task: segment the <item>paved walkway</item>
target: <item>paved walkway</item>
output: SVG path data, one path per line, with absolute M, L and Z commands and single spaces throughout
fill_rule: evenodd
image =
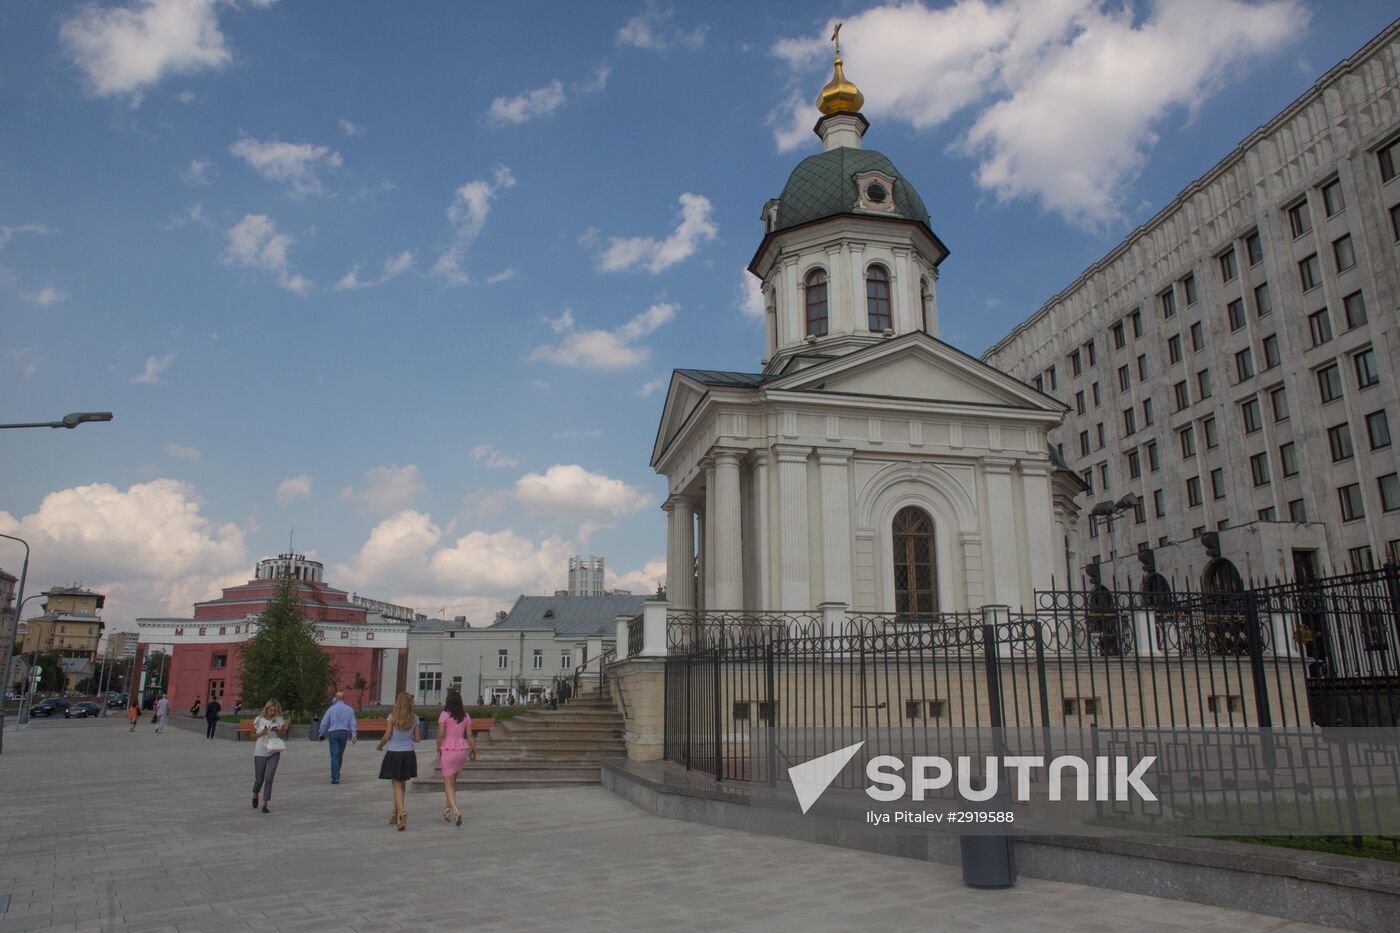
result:
M 0 766 L 0 898 L 12 896 L 0 933 L 36 930 L 271 930 L 706 931 L 989 930 L 1060 931 L 1303 930 L 1316 928 L 1229 910 L 1028 879 L 1009 892 L 965 889 L 955 868 L 690 824 L 648 815 L 597 787 L 480 791 L 468 796 L 461 830 L 433 820 L 442 807 L 437 794 L 410 793 L 410 828 L 401 834 L 386 825 L 391 805 L 387 783 L 376 780 L 378 757 L 369 743 L 349 748 L 343 784 L 329 785 L 325 746 L 294 740 L 284 755 L 269 816 L 250 809 L 251 744 L 204 740 L 201 734 L 174 729 L 157 736 L 146 723 L 132 736 L 121 721 L 42 722 L 7 734 Z

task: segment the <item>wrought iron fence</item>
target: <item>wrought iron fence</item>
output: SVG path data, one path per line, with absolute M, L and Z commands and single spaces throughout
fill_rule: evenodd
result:
M 936 754 L 954 744 L 967 751 L 1014 734 L 1015 754 L 1050 755 L 1052 741 L 1096 750 L 1149 735 L 1164 756 L 1200 757 L 1199 736 L 1263 730 L 1315 733 L 1315 726 L 1392 726 L 1400 722 L 1400 679 L 1396 673 L 1400 608 L 1400 573 L 1392 566 L 1382 571 L 1222 594 L 1120 591 L 1103 588 L 1038 591 L 1033 611 L 917 617 L 853 612 L 833 631 L 824 631 L 818 613 L 673 613 L 668 619 L 665 757 L 723 780 L 771 780 L 792 765 L 856 741 L 868 741 L 890 755 Z M 1229 788 L 1234 779 L 1220 770 L 1191 776 L 1214 788 Z M 1400 777 L 1400 762 L 1381 760 L 1367 763 L 1388 773 L 1392 786 Z M 1322 762 L 1326 749 L 1296 753 Z M 1314 814 L 1336 802 L 1312 800 Z
M 626 657 L 636 657 L 642 652 L 644 641 L 644 632 L 643 615 L 638 615 L 628 621 L 627 630 L 627 645 Z

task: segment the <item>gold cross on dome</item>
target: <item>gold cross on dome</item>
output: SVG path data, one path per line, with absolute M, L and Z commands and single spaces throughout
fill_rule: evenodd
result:
M 835 25 L 831 39 L 835 45 L 835 53 L 838 58 L 840 55 L 840 50 L 839 33 L 844 23 L 839 22 Z

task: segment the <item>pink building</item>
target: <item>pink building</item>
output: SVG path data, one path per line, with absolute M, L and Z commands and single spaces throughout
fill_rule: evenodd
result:
M 338 687 L 347 691 L 347 698 L 354 706 L 389 702 L 405 687 L 407 674 L 407 636 L 412 610 L 352 596 L 323 582 L 323 565 L 300 554 L 286 553 L 259 561 L 254 578 L 245 584 L 224 589 L 221 598 L 195 604 L 192 618 L 140 618 L 136 670 L 141 670 L 149 646 L 161 646 L 170 651 L 171 661 L 165 690 L 174 707 L 188 707 L 197 696 L 202 704 L 217 698 L 226 709 L 241 694 L 239 645 L 256 631 L 256 619 L 275 595 L 281 578 L 291 578 L 295 595 L 309 618 L 316 622 L 323 646 L 338 668 Z M 358 675 L 367 686 L 360 691 L 353 688 Z

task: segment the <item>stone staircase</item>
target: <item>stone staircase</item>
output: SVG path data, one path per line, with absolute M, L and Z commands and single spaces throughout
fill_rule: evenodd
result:
M 610 702 L 596 692 L 583 694 L 556 710 L 536 709 L 497 723 L 489 734 L 477 737 L 477 761 L 469 761 L 457 778 L 457 788 L 463 790 L 597 784 L 600 780 L 599 761 L 626 757 L 623 739 L 623 719 Z M 431 775 L 424 774 L 413 782 L 415 790 L 441 790 L 442 778 L 435 759 Z

